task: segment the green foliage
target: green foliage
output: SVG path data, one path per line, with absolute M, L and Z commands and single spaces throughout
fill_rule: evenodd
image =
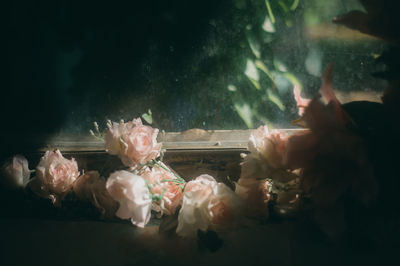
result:
M 300 0 L 281 0 L 277 1 L 263 0 L 236 0 L 235 6 L 245 12 L 251 17 L 246 24 L 239 24 L 243 29 L 247 45 L 248 52 L 243 53 L 242 58 L 237 61 L 242 72 L 237 77 L 236 81 L 228 85 L 228 90 L 231 95 L 234 108 L 248 128 L 252 128 L 260 123 L 273 124 L 280 115 L 286 108 L 277 80 L 284 80 L 293 85 L 301 86 L 300 82 L 273 51 L 273 45 L 280 37 L 280 31 L 293 25 L 293 18 L 299 4 Z
M 149 124 L 151 125 L 153 122 L 152 112 L 151 109 L 148 109 L 148 113 L 146 113 L 142 114 L 142 118 Z

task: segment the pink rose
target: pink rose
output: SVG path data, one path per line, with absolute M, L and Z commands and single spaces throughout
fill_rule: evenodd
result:
M 283 157 L 286 147 L 287 142 L 287 138 L 286 133 L 276 130 L 269 130 L 267 126 L 260 126 L 257 130 L 253 131 L 250 136 L 248 146 L 251 153 L 259 155 L 263 159 L 271 166 L 274 168 L 283 168 Z
M 73 158 L 69 160 L 63 157 L 60 151 L 56 150 L 55 152 L 51 151 L 47 151 L 41 159 L 36 169 L 36 179 L 31 181 L 37 184 L 36 186 L 32 186 L 34 192 L 40 196 L 50 198 L 55 205 L 60 205 L 61 201 L 71 188 L 74 182 L 79 175 L 78 167 L 76 162 Z
M 151 214 L 151 208 L 152 202 L 149 190 L 143 178 L 127 171 L 118 171 L 111 174 L 106 183 L 106 188 L 111 197 L 119 203 L 119 208 L 115 215 L 122 219 L 131 219 L 131 223 L 139 227 L 144 227 L 149 221 Z
M 79 177 L 74 184 L 73 189 L 78 198 L 84 201 L 88 201 L 92 203 L 96 208 L 100 210 L 102 217 L 108 218 L 112 218 L 115 214 L 118 208 L 118 204 L 110 195 L 106 189 L 106 182 L 104 178 L 99 176 L 99 173 L 96 171 L 88 171 Z
M 300 89 L 296 84 L 293 88 L 293 91 L 296 103 L 297 103 L 298 111 L 299 115 L 301 116 L 304 114 L 305 110 L 309 104 L 311 100 L 312 99 L 308 99 L 301 97 L 301 93 Z
M 158 129 L 143 125 L 141 119 L 138 118 L 126 123 L 122 121 L 119 123 L 108 123 L 108 128 L 104 134 L 105 144 L 105 148 L 108 153 L 119 156 L 123 164 L 130 167 L 134 167 L 138 164 L 143 164 L 159 156 L 162 144 L 157 142 Z
M 178 235 L 188 237 L 195 237 L 197 233 L 197 230 L 205 231 L 210 228 L 219 229 L 224 227 L 233 221 L 233 218 L 239 216 L 238 213 L 240 213 L 242 208 L 241 201 L 229 187 L 222 183 L 217 183 L 214 178 L 208 175 L 202 175 L 189 182 L 185 187 L 182 206 L 178 218 L 178 226 L 176 231 Z
M 15 188 L 22 187 L 28 182 L 30 175 L 30 171 L 28 167 L 28 162 L 26 158 L 20 155 L 15 155 L 17 156 L 12 157 L 9 161 L 5 162 L 1 169 L 1 177 L 0 182 L 6 186 L 10 188 Z
M 161 215 L 164 214 L 171 215 L 175 213 L 177 207 L 182 203 L 183 193 L 181 187 L 184 185 L 177 182 L 167 180 L 174 180 L 178 181 L 178 178 L 171 173 L 161 168 L 156 167 L 151 170 L 146 171 L 141 175 L 146 180 L 150 187 L 150 192 L 155 196 L 161 197 L 159 201 L 153 201 L 153 210 L 161 213 Z

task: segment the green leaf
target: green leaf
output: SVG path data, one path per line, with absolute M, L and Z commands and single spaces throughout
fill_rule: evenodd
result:
M 261 90 L 261 86 L 259 82 L 259 74 L 257 69 L 253 61 L 249 59 L 247 59 L 246 69 L 244 73 L 257 90 Z
M 285 107 L 282 102 L 278 95 L 275 95 L 271 90 L 267 90 L 268 98 L 271 102 L 275 104 L 281 111 L 284 111 L 285 109 Z
M 267 32 L 272 33 L 274 33 L 276 31 L 274 26 L 269 16 L 267 15 L 265 18 L 264 22 L 262 26 L 262 29 Z
M 290 10 L 294 11 L 298 6 L 298 5 L 300 1 L 301 0 L 294 0 L 290 8 Z
M 271 19 L 271 21 L 274 25 L 275 23 L 275 17 L 272 11 L 269 0 L 265 0 L 266 6 L 270 17 Z
M 248 128 L 253 128 L 253 121 L 252 116 L 253 118 L 251 107 L 246 103 L 242 104 L 234 103 L 234 106 L 237 112 L 244 122 Z
M 259 82 L 249 77 L 248 77 L 250 81 L 254 86 L 257 90 L 261 90 L 261 86 Z
M 247 37 L 248 42 L 251 49 L 253 53 L 256 57 L 256 58 L 260 58 L 261 56 L 260 48 L 260 44 L 249 34 Z
M 282 72 L 286 72 L 288 71 L 286 66 L 278 59 L 274 58 L 273 62 L 275 69 L 276 69 Z
M 264 72 L 270 79 L 273 83 L 274 81 L 274 80 L 273 76 L 268 68 L 262 61 L 258 60 L 256 60 L 255 64 L 257 68 Z
M 186 182 L 181 180 L 175 179 L 164 179 L 160 182 L 164 182 L 162 183 L 167 182 L 172 182 L 181 184 L 185 184 Z
M 149 124 L 151 125 L 153 121 L 152 117 L 152 113 L 151 109 L 148 109 L 148 113 L 146 113 L 142 114 L 142 118 Z
M 246 67 L 245 72 L 244 72 L 246 76 L 253 79 L 254 80 L 259 81 L 259 74 L 257 70 L 256 66 L 252 60 L 251 59 L 247 59 Z
M 302 90 L 302 86 L 301 82 L 291 73 L 287 72 L 283 74 L 285 77 L 286 78 L 290 81 L 292 85 L 297 86 L 298 86 L 300 90 Z

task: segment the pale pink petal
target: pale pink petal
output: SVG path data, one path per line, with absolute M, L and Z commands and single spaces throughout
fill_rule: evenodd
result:
M 73 158 L 70 160 L 64 158 L 59 150 L 54 151 L 47 151 L 41 159 L 36 169 L 36 178 L 40 185 L 40 191 L 34 191 L 37 195 L 42 196 L 47 194 L 48 198 L 52 199 L 53 203 L 59 206 L 62 200 L 72 187 L 73 184 L 79 175 L 78 167 L 77 163 Z
M 116 214 L 116 216 L 122 219 L 131 219 L 132 224 L 143 228 L 149 221 L 151 214 L 151 204 L 152 202 L 148 188 L 143 178 L 127 171 L 116 171 L 108 179 L 106 185 L 106 189 L 113 199 L 119 202 L 120 206 Z
M 215 230 L 224 228 L 233 222 L 233 218 L 238 217 L 242 207 L 242 202 L 236 194 L 232 190 L 222 183 L 217 183 L 214 178 L 208 175 L 202 175 L 187 183 L 185 187 L 182 206 L 178 216 L 178 226 L 176 231 L 178 235 L 186 237 L 195 237 L 198 230 L 206 231 L 208 229 L 212 228 Z
M 322 85 L 319 91 L 323 98 L 328 104 L 332 104 L 334 111 L 335 116 L 338 121 L 343 124 L 345 124 L 348 120 L 348 118 L 344 112 L 341 107 L 341 105 L 334 92 L 333 87 L 333 65 L 334 64 L 330 63 L 324 73 L 322 79 Z
M 304 113 L 306 107 L 307 109 L 308 104 L 310 103 L 311 99 L 308 99 L 301 97 L 301 94 L 300 89 L 298 85 L 294 85 L 293 90 L 294 95 L 296 103 L 297 103 L 298 111 L 298 112 L 301 117 Z

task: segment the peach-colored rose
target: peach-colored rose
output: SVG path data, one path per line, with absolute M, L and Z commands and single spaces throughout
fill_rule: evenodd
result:
M 210 228 L 216 229 L 229 224 L 241 211 L 242 206 L 241 201 L 229 187 L 222 183 L 217 183 L 214 178 L 208 175 L 202 175 L 193 180 L 188 182 L 185 188 L 183 202 L 178 218 L 178 226 L 176 231 L 179 236 L 192 237 L 196 236 L 197 230 L 205 231 Z
M 216 202 L 212 203 L 210 202 L 211 207 L 210 205 L 211 222 L 214 224 L 226 224 L 232 219 L 232 215 L 231 211 L 227 205 L 222 201 L 217 200 L 213 200 Z
M 161 197 L 159 201 L 153 201 L 152 209 L 155 211 L 160 212 L 161 216 L 163 214 L 171 215 L 175 213 L 177 207 L 182 203 L 183 193 L 181 187 L 185 184 L 180 184 L 178 178 L 171 173 L 159 167 L 156 167 L 151 170 L 145 171 L 141 176 L 146 180 L 149 185 L 151 193 L 155 196 Z M 167 180 L 175 180 L 179 182 L 170 181 Z
M 123 164 L 130 167 L 134 167 L 138 164 L 143 164 L 159 156 L 162 144 L 157 142 L 156 140 L 159 130 L 151 127 L 143 125 L 141 119 L 138 118 L 126 123 L 122 121 L 119 123 L 112 123 L 110 122 L 107 124 L 108 128 L 105 132 L 104 136 L 105 142 L 105 148 L 108 153 L 119 156 Z
M 149 190 L 143 178 L 128 171 L 117 171 L 110 175 L 106 183 L 106 188 L 111 197 L 119 203 L 119 208 L 115 215 L 122 219 L 131 219 L 131 223 L 139 227 L 144 227 L 149 221 L 151 214 L 151 208 L 152 202 Z
M 263 159 L 271 166 L 275 168 L 283 168 L 283 155 L 285 151 L 286 147 L 287 139 L 286 133 L 281 131 L 275 130 L 269 130 L 267 126 L 260 126 L 259 128 L 251 133 L 249 140 L 248 147 L 251 153 L 259 155 Z
M 100 210 L 102 217 L 107 218 L 112 218 L 115 214 L 118 208 L 118 204 L 110 195 L 106 189 L 106 182 L 104 178 L 100 176 L 97 171 L 88 171 L 79 177 L 73 185 L 73 189 L 78 198 L 84 201 L 88 201 L 92 203 L 96 208 Z
M 1 171 L 1 176 L 0 183 L 12 189 L 22 187 L 28 182 L 30 175 L 30 171 L 28 167 L 28 162 L 26 158 L 20 155 L 16 155 L 3 164 Z
M 69 160 L 63 157 L 60 151 L 56 150 L 57 151 L 47 151 L 41 159 L 36 169 L 36 176 L 35 180 L 31 180 L 37 185 L 32 187 L 34 192 L 41 197 L 46 197 L 51 199 L 55 205 L 60 205 L 61 201 L 71 188 L 74 182 L 79 175 L 78 167 L 76 162 L 73 158 Z

